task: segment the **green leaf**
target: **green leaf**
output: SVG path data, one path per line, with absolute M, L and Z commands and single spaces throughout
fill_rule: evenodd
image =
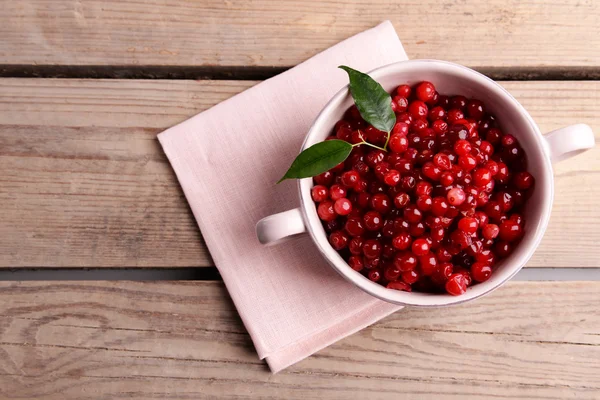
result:
M 318 143 L 302 151 L 296 158 L 286 173 L 277 183 L 287 179 L 298 179 L 316 176 L 334 167 L 345 160 L 349 155 L 353 147 L 350 143 L 342 140 L 337 140 L 333 139 Z
M 391 107 L 391 97 L 382 87 L 382 86 L 366 74 L 363 73 L 346 66 L 338 66 L 348 73 L 350 82 L 350 91 L 356 105 L 363 119 L 376 128 L 385 132 L 390 133 L 396 122 L 396 117 Z

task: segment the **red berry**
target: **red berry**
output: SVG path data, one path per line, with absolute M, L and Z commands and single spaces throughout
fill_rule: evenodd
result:
M 510 219 L 502 222 L 499 227 L 499 238 L 504 241 L 508 242 L 512 242 L 518 239 L 522 236 L 523 232 L 523 227 L 515 221 Z
M 436 197 L 432 199 L 432 203 L 431 210 L 432 214 L 436 216 L 440 216 L 440 217 L 445 215 L 448 209 L 448 204 L 444 198 L 442 197 Z M 463 194 L 464 196 L 464 191 Z
M 349 257 L 348 262 L 349 266 L 354 270 L 356 271 L 360 271 L 363 269 L 364 265 L 362 257 L 354 255 Z
M 396 134 L 400 136 L 404 136 L 408 135 L 409 131 L 409 126 L 407 123 L 401 122 L 396 122 L 391 132 L 392 136 Z M 391 137 L 390 140 L 391 142 Z
M 483 102 L 480 101 L 475 99 L 471 100 L 467 102 L 467 108 L 466 106 L 468 116 L 476 120 L 480 120 L 484 115 L 485 114 L 485 110 Z
M 357 236 L 352 238 L 349 243 L 348 246 L 350 253 L 354 255 L 362 255 L 362 247 L 364 243 L 363 239 L 362 238 Z
M 404 250 L 408 249 L 411 244 L 412 240 L 410 235 L 409 234 L 405 232 L 401 232 L 401 233 L 394 237 L 392 241 L 392 246 L 397 249 L 400 250 Z
M 425 212 L 430 210 L 432 205 L 432 200 L 430 196 L 424 195 L 423 196 L 419 196 L 416 201 L 416 205 L 419 210 Z
M 350 188 L 354 187 L 357 182 L 359 181 L 360 177 L 358 173 L 358 172 L 351 170 L 352 171 L 347 171 L 342 174 L 341 179 L 342 184 L 348 188 Z
M 369 271 L 368 276 L 369 279 L 374 282 L 378 282 L 381 279 L 382 275 L 380 270 L 378 269 L 373 269 Z
M 453 188 L 448 192 L 447 197 L 448 203 L 453 206 L 460 206 L 466 199 L 466 195 L 464 191 L 462 189 L 458 188 Z
M 439 180 L 440 177 L 442 172 L 441 169 L 431 162 L 427 162 L 422 168 L 422 173 L 428 178 L 435 181 Z
M 449 171 L 444 171 L 440 176 L 440 180 L 439 178 L 440 183 L 444 186 L 450 186 L 454 181 L 454 177 L 453 173 Z
M 394 96 L 392 100 L 392 108 L 395 113 L 405 112 L 406 111 L 408 106 L 408 102 L 407 98 L 399 96 Z
M 459 229 L 464 232 L 471 234 L 476 232 L 478 228 L 478 221 L 476 218 L 468 217 L 464 217 L 458 221 L 458 229 Z
M 418 196 L 430 195 L 431 194 L 433 190 L 433 186 L 428 182 L 424 181 L 420 181 L 416 186 L 415 189 L 415 194 Z
M 428 242 L 424 239 L 416 239 L 412 244 L 411 248 L 413 253 L 414 254 L 418 256 L 422 256 L 428 253 L 430 249 L 430 246 Z
M 402 291 L 411 292 L 411 286 L 404 282 L 400 281 L 393 281 L 388 283 L 386 287 L 389 289 L 392 289 Z
M 466 140 L 461 139 L 456 141 L 454 145 L 454 150 L 457 155 L 462 156 L 469 154 L 472 148 L 470 143 Z
M 329 237 L 329 241 L 332 247 L 336 250 L 341 250 L 345 248 L 348 244 L 349 238 L 347 234 L 345 232 L 341 231 L 336 231 L 332 233 L 331 233 Z
M 443 107 L 437 106 L 436 106 L 429 111 L 428 118 L 431 122 L 438 120 L 444 120 L 446 116 L 446 112 Z
M 530 173 L 526 172 L 520 172 L 516 174 L 515 175 L 513 179 L 514 184 L 518 189 L 522 190 L 526 190 L 530 188 L 533 184 L 534 183 L 534 179 L 532 175 Z
M 404 218 L 409 222 L 411 223 L 415 223 L 420 221 L 422 217 L 422 212 L 417 208 L 414 206 L 410 205 L 406 207 L 405 206 L 403 213 Z
M 330 221 L 334 220 L 337 216 L 337 215 L 334 209 L 333 202 L 329 201 L 323 201 L 318 205 L 317 210 L 320 219 L 324 221 Z
M 380 213 L 376 211 L 370 211 L 366 213 L 365 213 L 363 217 L 364 226 L 365 226 L 367 230 L 373 231 L 380 230 L 383 226 L 383 220 Z
M 334 211 L 339 215 L 340 215 L 344 216 L 349 214 L 352 210 L 352 203 L 346 198 L 341 198 L 337 200 L 336 200 L 334 204 Z
M 475 262 L 471 267 L 471 275 L 474 280 L 478 282 L 483 282 L 489 279 L 492 273 L 492 268 L 488 265 L 482 262 Z
M 378 193 L 372 196 L 370 200 L 370 204 L 372 209 L 382 214 L 386 214 L 390 211 L 392 206 L 390 198 L 386 194 Z
M 467 289 L 467 281 L 464 274 L 460 273 L 453 273 L 448 279 L 445 285 L 445 288 L 448 293 L 452 295 L 457 296 L 465 293 Z
M 437 153 L 433 158 L 433 163 L 442 170 L 447 171 L 451 169 L 452 168 L 452 164 L 448 155 L 443 153 Z
M 395 91 L 396 95 L 407 98 L 410 97 L 412 90 L 410 86 L 405 84 L 398 86 Z
M 394 265 L 402 272 L 406 271 L 410 271 L 415 269 L 417 265 L 417 258 L 412 254 L 407 252 L 405 253 L 397 253 L 394 258 Z
M 401 280 L 408 284 L 411 285 L 418 281 L 420 277 L 420 274 L 415 270 L 411 270 L 409 271 L 405 271 L 401 273 Z
M 464 170 L 466 171 L 470 171 L 476 167 L 477 165 L 477 161 L 475 157 L 469 154 L 465 155 L 463 155 L 459 157 L 458 161 L 458 165 Z
M 336 184 L 335 184 L 331 186 L 330 191 L 330 196 L 333 201 L 346 197 L 347 193 L 347 191 L 343 186 Z
M 431 128 L 433 129 L 436 134 L 440 135 L 446 133 L 448 130 L 448 123 L 443 120 L 436 120 L 432 122 Z
M 423 235 L 425 233 L 426 229 L 425 224 L 422 224 L 424 223 L 420 221 L 415 223 L 410 224 L 409 228 L 409 232 L 411 236 L 415 237 L 419 237 Z
M 363 247 L 363 252 L 364 256 L 370 259 L 376 258 L 377 257 L 381 254 L 382 250 L 382 246 L 380 242 L 378 240 L 374 239 L 369 239 L 364 242 Z
M 457 109 L 452 109 L 447 112 L 447 122 L 450 124 L 454 124 L 458 121 L 464 119 L 464 114 L 461 110 Z
M 499 163 L 498 164 L 498 171 L 495 177 L 496 180 L 501 183 L 508 183 L 509 174 L 509 170 L 506 164 L 505 164 L 501 162 Z
M 410 200 L 410 196 L 406 193 L 401 193 L 397 194 L 394 198 L 394 205 L 399 209 L 403 208 L 408 204 Z
M 328 197 L 328 188 L 322 185 L 315 185 L 311 190 L 311 196 L 314 202 L 320 202 L 325 201 Z
M 398 154 L 403 153 L 408 149 L 409 144 L 407 138 L 404 134 L 394 133 L 390 138 L 388 145 L 391 151 Z
M 401 272 L 394 264 L 391 265 L 384 269 L 384 278 L 389 281 L 393 281 L 397 280 L 400 276 Z
M 428 114 L 428 106 L 422 101 L 420 100 L 416 100 L 409 104 L 408 111 L 408 113 L 415 119 L 426 119 Z
M 479 168 L 473 172 L 473 181 L 476 186 L 484 186 L 488 184 L 492 181 L 492 176 L 491 172 L 487 169 L 482 167 L 483 168 Z
M 332 173 L 328 171 L 316 176 L 313 178 L 315 182 L 317 185 L 330 186 L 333 182 L 334 177 Z
M 434 86 L 431 82 L 425 81 L 423 81 L 416 86 L 415 91 L 416 97 L 420 100 L 424 102 L 430 101 L 434 96 L 436 91 Z
M 512 252 L 512 248 L 511 244 L 505 241 L 497 241 L 494 247 L 496 253 L 499 257 L 504 258 L 508 256 Z
M 398 184 L 400 180 L 400 173 L 396 170 L 390 170 L 385 174 L 384 179 L 384 183 L 385 183 L 390 186 L 394 186 Z

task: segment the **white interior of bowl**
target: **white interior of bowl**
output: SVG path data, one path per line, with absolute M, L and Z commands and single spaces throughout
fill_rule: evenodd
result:
M 339 254 L 329 245 L 326 234 L 317 215 L 316 207 L 310 196 L 310 189 L 313 185 L 311 178 L 298 181 L 304 217 L 310 234 L 320 250 L 332 266 L 344 277 L 365 291 L 383 300 L 398 304 L 421 306 L 437 306 L 462 303 L 490 292 L 514 276 L 527 262 L 540 242 L 547 225 L 551 209 L 553 194 L 553 184 L 552 169 L 546 144 L 537 126 L 524 108 L 502 87 L 482 74 L 460 65 L 436 60 L 411 60 L 382 67 L 368 73 L 389 92 L 399 85 L 406 83 L 411 85 L 424 80 L 431 81 L 440 94 L 451 95 L 460 94 L 482 100 L 489 111 L 495 115 L 503 132 L 513 134 L 520 142 L 528 158 L 528 168 L 536 180 L 535 190 L 528 203 L 524 214 L 526 221 L 524 238 L 511 255 L 500 263 L 489 280 L 469 287 L 466 293 L 460 296 L 453 296 L 445 294 L 410 293 L 388 289 L 371 281 L 359 273 L 351 269 Z M 334 125 L 343 115 L 346 109 L 352 105 L 353 101 L 346 87 L 336 94 L 318 116 L 307 136 L 303 149 L 323 140 L 331 133 Z M 345 73 L 340 70 L 331 73 Z

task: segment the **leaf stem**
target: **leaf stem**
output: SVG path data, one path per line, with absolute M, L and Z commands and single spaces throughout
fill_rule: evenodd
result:
M 387 152 L 387 150 L 386 149 L 370 143 L 363 140 L 364 141 L 351 145 L 354 147 L 364 144 L 371 147 Z
M 384 150 L 387 151 L 387 147 L 391 136 L 391 132 L 388 132 L 387 135 L 386 141 L 384 146 Z

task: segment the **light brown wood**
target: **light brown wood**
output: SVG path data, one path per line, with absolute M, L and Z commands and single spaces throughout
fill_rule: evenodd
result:
M 0 287 L 0 398 L 89 399 L 193 399 L 200 398 L 345 399 L 349 397 L 364 399 L 478 399 L 483 398 L 596 399 L 600 390 L 600 282 L 512 283 L 489 296 L 466 305 L 441 309 L 403 310 L 366 329 L 327 348 L 276 375 L 271 375 L 263 362 L 259 361 L 222 284 L 217 282 L 159 283 L 109 282 L 1 282 Z
M 135 267 L 210 266 L 212 262 L 172 171 L 156 139 L 157 133 L 251 86 L 255 82 L 225 81 L 149 81 L 2 79 L 0 83 L 0 258 L 0 267 Z M 592 228 L 600 222 L 597 201 L 600 196 L 600 148 L 556 166 L 556 196 L 550 225 L 540 248 L 528 265 L 538 267 L 598 267 L 600 232 Z M 503 83 L 529 110 L 544 132 L 574 123 L 589 123 L 600 137 L 600 82 L 507 82 Z
M 27 0 L 6 2 L 0 11 L 0 64 L 202 66 L 284 67 L 294 65 L 346 38 L 388 19 L 392 21 L 410 58 L 435 58 L 453 61 L 475 67 L 597 67 L 600 61 L 600 20 L 600 3 L 593 1 L 538 1 L 500 0 L 482 1 L 392 0 L 349 0 L 342 2 L 308 0 L 299 2 L 294 0 L 272 1 L 171 0 L 144 2 L 129 0 L 91 0 L 83 1 L 61 0 Z

